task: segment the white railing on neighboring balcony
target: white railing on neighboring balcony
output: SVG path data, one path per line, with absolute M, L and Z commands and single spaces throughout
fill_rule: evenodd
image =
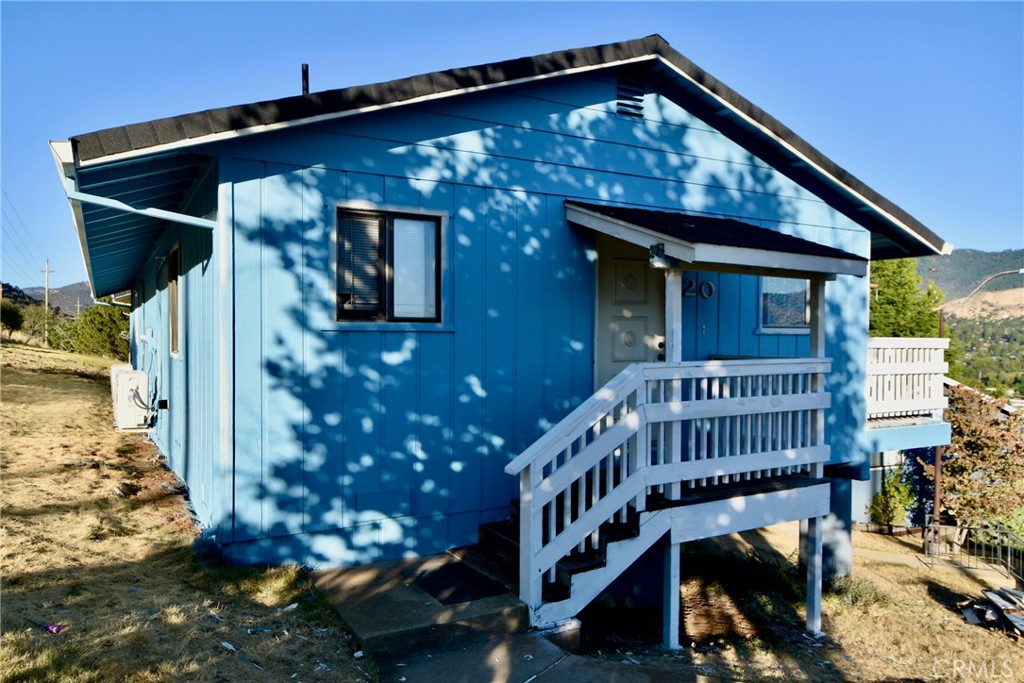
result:
M 543 581 L 554 581 L 557 562 L 574 552 L 600 547 L 601 526 L 648 510 L 648 502 L 670 503 L 689 492 L 730 483 L 761 479 L 806 470 L 829 459 L 829 448 L 824 439 L 824 411 L 830 407 L 830 394 L 824 390 L 824 378 L 831 369 L 830 359 L 770 359 L 637 364 L 628 367 L 510 463 L 504 471 L 520 477 L 520 588 L 522 600 L 534 610 L 541 604 Z
M 948 370 L 944 355 L 950 340 L 943 338 L 869 338 L 866 389 L 867 419 L 917 417 L 940 418 L 947 403 L 943 389 L 943 379 Z

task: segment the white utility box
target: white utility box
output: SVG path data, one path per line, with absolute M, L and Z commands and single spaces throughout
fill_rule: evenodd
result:
M 118 430 L 143 430 L 148 429 L 150 412 L 147 402 L 148 388 L 148 378 L 146 372 L 134 369 L 131 365 L 116 365 L 111 367 L 111 384 L 114 418 L 114 427 Z

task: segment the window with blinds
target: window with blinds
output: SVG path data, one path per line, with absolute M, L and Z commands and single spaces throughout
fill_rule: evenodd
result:
M 337 269 L 337 319 L 342 320 L 355 319 L 393 321 L 440 321 L 440 218 L 415 215 L 338 209 Z

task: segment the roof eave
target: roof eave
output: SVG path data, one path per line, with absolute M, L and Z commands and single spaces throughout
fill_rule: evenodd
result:
M 73 146 L 70 141 L 57 140 L 48 142 L 61 182 L 61 187 L 67 199 L 78 238 L 92 298 L 95 300 L 111 292 L 101 294 L 97 292 L 87 241 L 85 226 L 80 202 L 68 196 L 69 191 L 74 191 L 77 186 L 75 178 L 76 169 Z

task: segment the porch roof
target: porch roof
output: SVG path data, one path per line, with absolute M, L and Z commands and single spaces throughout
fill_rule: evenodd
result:
M 833 277 L 841 273 L 863 277 L 867 271 L 867 259 L 835 248 L 740 221 L 685 213 L 630 207 L 610 206 L 569 201 L 565 203 L 567 221 L 652 249 L 657 245 L 664 245 L 664 254 L 685 263 L 688 269 L 799 277 Z

